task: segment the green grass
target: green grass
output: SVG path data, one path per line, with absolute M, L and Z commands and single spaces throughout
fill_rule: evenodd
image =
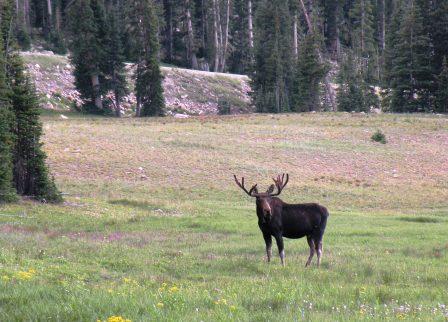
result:
M 135 321 L 289 321 L 432 320 L 445 321 L 448 316 L 448 241 L 448 170 L 448 118 L 426 116 L 323 114 L 227 116 L 178 120 L 164 118 L 143 120 L 92 117 L 71 112 L 68 120 L 60 119 L 57 111 L 43 114 L 45 145 L 52 171 L 61 190 L 67 194 L 63 205 L 50 205 L 24 200 L 17 204 L 0 206 L 0 321 L 96 321 L 118 316 Z M 289 172 L 291 178 L 281 197 L 288 202 L 318 202 L 328 207 L 330 215 L 324 240 L 323 266 L 304 268 L 308 252 L 305 239 L 285 241 L 287 267 L 282 268 L 277 257 L 270 265 L 264 262 L 264 242 L 257 226 L 254 204 L 233 182 L 234 173 L 267 188 L 271 177 L 280 172 Z M 388 137 L 387 145 L 371 142 L 370 137 L 380 127 Z

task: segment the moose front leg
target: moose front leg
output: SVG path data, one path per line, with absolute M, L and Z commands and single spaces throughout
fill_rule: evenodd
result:
M 280 234 L 280 236 L 275 236 L 276 241 L 282 266 L 285 266 L 285 256 L 284 249 L 283 238 Z
M 267 234 L 263 233 L 263 237 L 265 241 L 266 247 L 267 262 L 269 263 L 271 259 L 272 251 L 271 252 L 272 244 L 272 236 L 269 234 Z

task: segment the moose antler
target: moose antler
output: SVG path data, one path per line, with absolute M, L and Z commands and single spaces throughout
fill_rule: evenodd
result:
M 286 174 L 286 181 L 284 182 L 285 175 L 283 172 L 282 176 L 278 175 L 276 180 L 274 177 L 273 180 L 277 188 L 277 193 L 273 194 L 270 195 L 272 196 L 276 196 L 280 195 L 280 194 L 285 186 L 286 186 L 289 180 L 289 174 Z
M 257 192 L 257 184 L 253 185 L 249 191 L 244 187 L 244 177 L 242 177 L 241 184 L 238 180 L 235 174 L 234 177 L 234 178 L 237 185 L 250 196 L 252 197 L 256 197 L 258 193 Z

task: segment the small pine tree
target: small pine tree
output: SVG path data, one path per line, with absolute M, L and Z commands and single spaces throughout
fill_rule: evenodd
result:
M 292 94 L 292 111 L 303 112 L 312 111 L 320 109 L 320 82 L 326 73 L 326 68 L 319 61 L 317 50 L 317 42 L 314 35 L 308 34 L 301 45 L 301 47 L 298 58 Z
M 364 80 L 361 73 L 354 65 L 354 61 L 353 57 L 350 53 L 341 65 L 341 69 L 338 77 L 339 87 L 337 99 L 338 103 L 338 110 L 345 111 L 368 112 L 371 108 L 375 108 L 379 106 L 379 98 Z
M 3 51 L 3 37 L 0 36 L 0 203 L 13 201 L 17 198 L 13 186 L 13 173 L 12 150 L 14 138 L 11 132 L 13 121 L 13 115 L 11 111 L 11 104 L 10 99 L 11 93 L 6 81 L 6 63 Z
M 443 60 L 441 73 L 438 75 L 437 80 L 437 89 L 435 97 L 436 101 L 436 111 L 442 113 L 447 113 L 448 111 L 448 66 L 447 57 L 445 56 Z
M 39 141 L 42 133 L 42 126 L 39 120 L 38 99 L 29 79 L 25 74 L 23 64 L 19 56 L 15 55 L 10 58 L 10 73 L 12 93 L 12 105 L 15 116 L 15 125 L 13 130 L 16 140 L 13 152 L 14 166 L 13 173 L 15 186 L 19 194 L 24 195 L 32 196 L 38 200 L 49 202 L 58 202 L 62 201 L 61 193 L 57 190 L 53 179 L 49 177 L 49 172 L 45 162 L 46 156 L 42 149 L 42 143 Z
M 164 116 L 165 104 L 162 83 L 163 77 L 160 69 L 159 54 L 158 31 L 158 24 L 157 7 L 153 0 L 135 0 L 131 6 L 129 21 L 140 22 L 132 26 L 134 37 L 139 40 L 137 69 L 135 74 L 136 80 L 135 88 L 137 100 L 137 116 L 143 117 L 154 116 Z
M 349 54 L 343 62 L 338 76 L 339 85 L 338 96 L 337 94 L 338 110 L 341 111 L 363 111 L 365 103 L 360 84 L 362 80 L 354 65 L 353 55 Z

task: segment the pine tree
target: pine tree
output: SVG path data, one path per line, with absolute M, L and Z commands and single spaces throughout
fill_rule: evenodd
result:
M 378 67 L 377 46 L 375 42 L 374 31 L 373 10 L 372 3 L 368 0 L 356 0 L 353 7 L 350 11 L 350 15 L 353 27 L 352 34 L 353 48 L 356 54 L 356 58 L 359 60 L 360 70 L 364 80 L 370 83 L 375 83 L 377 80 L 377 72 L 376 68 Z
M 338 77 L 339 87 L 337 99 L 338 103 L 338 110 L 343 111 L 368 112 L 371 108 L 375 108 L 379 107 L 379 99 L 370 85 L 366 83 L 360 70 L 359 66 L 355 66 L 353 54 L 349 53 L 341 65 L 341 68 Z
M 112 103 L 114 107 L 115 115 L 120 118 L 121 114 L 121 110 L 120 106 L 124 96 L 128 93 L 125 71 L 124 57 L 121 39 L 123 31 L 120 27 L 119 13 L 117 8 L 113 8 L 108 15 L 108 22 L 109 24 L 106 37 L 104 41 L 105 47 L 105 58 L 102 64 L 101 68 L 104 72 L 106 79 L 106 88 L 112 90 L 114 98 Z
M 431 48 L 429 36 L 425 30 L 422 16 L 418 5 L 412 0 L 405 9 L 403 19 L 401 23 L 392 59 L 391 84 L 392 93 L 391 100 L 391 110 L 395 112 L 406 112 L 429 111 L 433 109 L 433 104 L 431 100 L 431 92 L 433 85 L 433 79 L 431 61 Z
M 398 41 L 399 32 L 401 20 L 403 19 L 403 4 L 401 0 L 396 2 L 396 6 L 390 9 L 391 13 L 389 14 L 390 18 L 390 21 L 387 25 L 387 30 L 385 42 L 384 60 L 383 77 L 383 87 L 390 87 L 392 79 L 392 72 L 394 64 L 394 58 L 397 54 L 397 49 L 396 45 Z
M 158 24 L 157 7 L 153 0 L 134 0 L 130 6 L 130 10 L 128 19 L 132 22 L 131 26 L 132 34 L 138 41 L 138 56 L 137 69 L 135 75 L 136 81 L 135 88 L 137 100 L 137 116 L 143 117 L 152 116 L 163 116 L 165 108 L 162 83 L 163 77 L 160 69 L 159 54 L 158 31 Z
M 22 195 L 33 196 L 35 199 L 48 202 L 58 202 L 62 201 L 61 194 L 57 189 L 53 179 L 50 177 L 48 168 L 45 163 L 46 156 L 42 149 L 42 143 L 39 141 L 42 133 L 42 126 L 39 120 L 38 99 L 34 89 L 29 78 L 25 75 L 23 63 L 18 55 L 14 55 L 9 59 L 12 96 L 12 106 L 15 118 L 15 125 L 13 131 L 16 140 L 13 152 L 13 156 L 14 170 L 13 168 L 14 181 L 17 192 Z
M 291 105 L 292 68 L 290 68 L 292 60 L 292 55 L 291 20 L 287 1 L 279 0 L 269 1 L 265 0 L 260 3 L 256 13 L 255 26 L 257 31 L 255 39 L 255 60 L 254 73 L 252 79 L 253 100 L 258 112 L 272 112 L 277 113 L 290 111 Z
M 317 43 L 314 35 L 308 34 L 301 45 L 297 62 L 297 67 L 294 79 L 294 84 L 292 92 L 292 111 L 302 112 L 318 110 L 320 109 L 320 82 L 327 72 L 325 66 L 319 63 L 319 60 L 317 52 Z
M 3 36 L 0 35 L 0 203 L 14 201 L 16 198 L 15 191 L 13 187 L 13 174 L 12 151 L 14 140 L 14 138 L 11 132 L 13 121 L 13 115 L 11 111 L 11 104 L 10 100 L 11 94 L 6 78 L 6 62 L 3 50 L 4 49 L 3 42 Z
M 233 42 L 233 50 L 229 59 L 229 69 L 232 73 L 243 74 L 251 73 L 252 67 L 253 47 L 251 49 L 248 26 L 248 0 L 235 0 L 233 3 L 233 9 L 234 21 L 231 27 L 231 38 Z
M 440 113 L 447 113 L 448 111 L 448 66 L 447 57 L 445 56 L 443 60 L 442 67 L 442 69 L 440 73 L 437 78 L 437 89 L 435 97 L 436 101 L 436 111 Z
M 444 0 L 433 0 L 433 8 L 430 14 L 430 18 L 427 22 L 429 25 L 432 40 L 432 44 L 434 47 L 434 55 L 433 59 L 434 73 L 438 76 L 442 70 L 443 59 L 447 55 L 448 51 L 448 1 Z
M 365 110 L 365 103 L 364 98 L 360 84 L 362 83 L 362 78 L 359 73 L 356 69 L 353 59 L 353 55 L 349 54 L 342 64 L 341 63 L 341 68 L 338 76 L 339 86 L 337 98 L 338 106 L 338 111 L 357 111 L 357 112 Z
M 103 113 L 103 105 L 102 96 L 107 90 L 104 81 L 104 74 L 102 69 L 105 59 L 104 44 L 104 40 L 107 34 L 106 21 L 104 15 L 104 9 L 98 0 L 79 0 L 70 9 L 69 17 L 70 23 L 70 31 L 72 39 L 71 46 L 72 53 L 70 58 L 74 68 L 75 84 L 85 102 L 83 108 L 85 112 Z

